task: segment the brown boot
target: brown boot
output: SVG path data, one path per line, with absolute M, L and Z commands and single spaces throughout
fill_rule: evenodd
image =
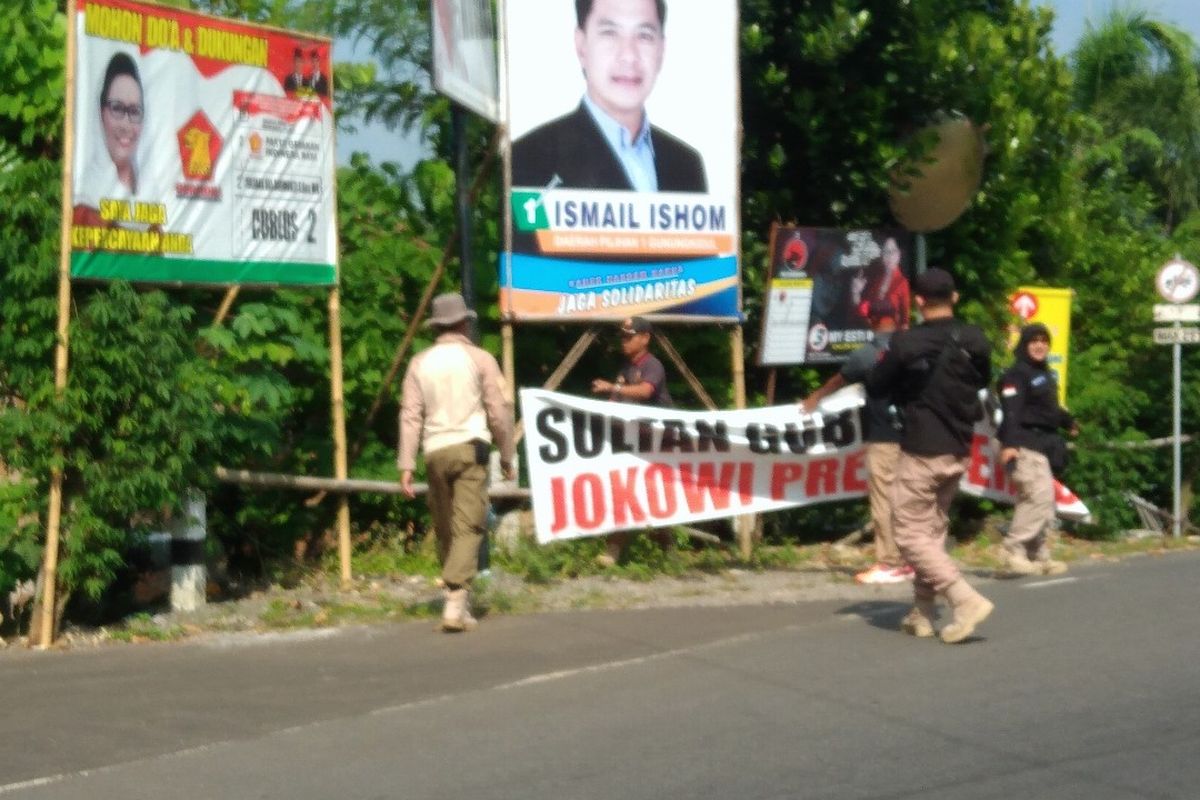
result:
M 474 630 L 477 626 L 477 621 L 471 614 L 469 608 L 469 591 L 464 588 L 452 589 L 446 589 L 444 595 L 445 599 L 443 611 L 441 628 L 443 632 L 464 632 Z
M 966 639 L 974 632 L 975 628 L 989 616 L 994 608 L 994 604 L 971 587 L 964 579 L 960 578 L 946 589 L 945 595 L 951 607 L 953 620 L 941 630 L 942 641 L 946 643 L 957 643 Z
M 1060 575 L 1068 571 L 1067 563 L 1052 558 L 1049 540 L 1048 539 L 1035 551 L 1030 553 L 1030 560 L 1037 569 L 1039 574 L 1049 576 Z
M 1041 575 L 1051 576 L 1064 574 L 1068 571 L 1068 567 L 1066 563 L 1058 560 L 1047 558 L 1041 559 L 1036 559 L 1033 563 L 1038 569 Z
M 914 606 L 900 622 L 900 630 L 909 635 L 919 638 L 929 638 L 935 636 L 934 621 L 936 617 L 936 603 L 935 599 L 919 598 L 914 601 Z
M 1001 572 L 1001 577 L 1016 577 L 1036 575 L 1042 574 L 1040 568 L 1023 552 L 1007 548 L 1006 546 L 1003 559 L 1004 563 Z

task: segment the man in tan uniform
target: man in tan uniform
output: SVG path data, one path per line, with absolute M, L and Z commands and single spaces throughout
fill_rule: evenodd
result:
M 488 497 L 487 468 L 490 446 L 494 443 L 500 451 L 501 467 L 506 479 L 515 479 L 513 416 L 504 378 L 494 357 L 471 342 L 468 335 L 470 321 L 476 318 L 459 294 L 449 293 L 436 296 L 428 325 L 439 333 L 433 345 L 412 358 L 403 383 L 398 458 L 403 492 L 414 498 L 413 475 L 419 442 L 425 458 L 429 490 L 428 501 L 436 531 L 445 592 L 442 629 L 448 632 L 471 630 L 478 624 L 470 611 L 469 586 L 476 573 L 479 551 L 485 532 Z
M 899 583 L 914 578 L 914 569 L 904 562 L 894 539 L 892 497 L 895 474 L 900 455 L 901 433 L 893 422 L 889 398 L 869 397 L 862 412 L 868 481 L 868 499 L 874 535 L 876 561 L 870 568 L 857 574 L 854 579 L 861 584 Z M 847 385 L 863 382 L 887 350 L 902 314 L 889 299 L 876 299 L 867 303 L 867 318 L 873 333 L 873 340 L 854 351 L 839 371 L 801 402 L 801 409 L 807 413 L 814 413 L 823 398 Z

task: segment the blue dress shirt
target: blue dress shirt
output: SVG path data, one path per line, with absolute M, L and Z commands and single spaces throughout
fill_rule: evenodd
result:
M 658 187 L 650 125 L 647 116 L 643 114 L 642 126 L 636 136 L 632 137 L 627 129 L 603 111 L 585 94 L 583 98 L 583 103 L 597 124 L 609 146 L 620 162 L 635 191 L 656 192 Z

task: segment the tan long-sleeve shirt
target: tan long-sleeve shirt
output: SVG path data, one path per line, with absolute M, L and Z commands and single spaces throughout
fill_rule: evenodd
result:
M 460 333 L 448 332 L 440 335 L 432 346 L 415 356 L 409 364 L 402 387 L 398 464 L 400 470 L 414 470 L 418 445 L 427 454 L 442 448 L 475 440 L 493 442 L 500 451 L 502 463 L 511 464 L 514 456 L 513 411 L 507 399 L 507 385 L 495 358 Z

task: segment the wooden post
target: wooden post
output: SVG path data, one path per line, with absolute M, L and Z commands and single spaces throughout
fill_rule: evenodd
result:
M 768 406 L 774 405 L 777 383 L 777 368 L 771 368 L 768 373 L 768 378 L 766 392 L 765 404 Z
M 730 331 L 731 369 L 734 387 L 734 401 L 736 409 L 746 408 L 746 398 L 743 331 L 741 325 L 735 325 Z M 755 518 L 752 514 L 737 518 L 735 531 L 741 557 L 749 561 L 753 553 Z
M 675 348 L 671 342 L 661 330 L 655 329 L 654 337 L 660 347 L 680 372 L 702 404 L 711 411 L 715 411 L 719 408 L 686 362 Z
M 551 391 L 555 391 L 598 336 L 599 328 L 594 326 L 587 328 L 568 352 L 560 363 L 543 384 L 543 388 Z
M 231 286 L 227 291 L 213 319 L 212 325 L 216 327 L 221 326 L 228 315 L 240 291 L 240 286 Z
M 746 395 L 743 330 L 740 324 L 731 329 L 730 339 L 731 353 L 731 368 L 734 387 L 734 398 L 735 408 L 742 409 L 746 408 Z
M 75 100 L 76 0 L 67 1 L 66 98 L 63 144 L 63 163 L 61 200 L 60 255 L 54 371 L 55 403 L 61 402 L 65 394 L 68 373 L 69 333 L 71 286 L 70 282 Z M 30 643 L 44 649 L 52 644 L 55 632 L 57 571 L 63 495 L 63 467 L 59 463 L 52 467 L 49 491 L 46 536 L 42 565 L 43 593 L 39 619 L 31 620 Z M 60 445 L 56 451 L 60 463 L 63 454 Z
M 584 332 L 568 352 L 560 364 L 545 381 L 542 388 L 555 392 L 567 375 L 598 336 L 599 328 L 591 327 Z M 524 420 L 518 420 L 514 429 L 514 444 L 519 444 L 523 437 L 524 431 Z
M 510 403 L 515 404 L 515 367 L 514 344 L 514 326 L 510 320 L 506 320 L 501 324 L 502 346 L 502 368 L 507 385 L 507 398 Z
M 339 289 L 335 286 L 329 294 L 329 327 L 331 363 L 331 399 L 334 451 L 334 474 L 336 479 L 345 480 L 348 476 L 347 442 L 345 423 L 344 392 Z M 337 524 L 341 587 L 347 590 L 351 581 L 351 563 L 350 520 L 348 495 L 341 494 L 338 501 Z

